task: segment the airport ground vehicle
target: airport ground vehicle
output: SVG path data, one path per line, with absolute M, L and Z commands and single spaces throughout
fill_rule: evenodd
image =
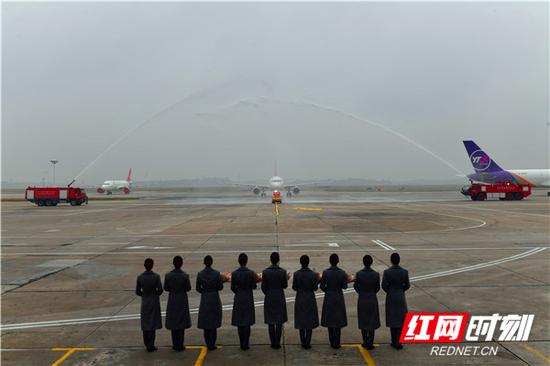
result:
M 59 203 L 68 203 L 73 206 L 79 206 L 83 203 L 88 203 L 88 197 L 86 194 L 84 189 L 69 187 L 32 187 L 28 186 L 25 192 L 25 199 L 32 203 L 36 204 L 38 206 L 55 206 Z
M 275 204 L 277 203 L 280 204 L 282 203 L 282 199 L 281 195 L 279 191 L 273 191 L 272 199 L 272 203 Z
M 520 200 L 528 196 L 532 193 L 530 185 L 516 184 L 509 182 L 503 182 L 494 184 L 474 183 L 470 185 L 467 185 L 462 188 L 461 193 L 466 196 L 470 196 L 471 199 L 475 201 L 482 201 L 491 198 L 497 198 L 501 200 Z

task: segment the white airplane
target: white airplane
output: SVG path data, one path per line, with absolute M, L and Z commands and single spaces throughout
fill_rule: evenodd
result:
M 282 177 L 277 174 L 277 170 L 275 167 L 275 174 L 269 180 L 267 185 L 257 184 L 237 184 L 237 185 L 249 187 L 255 195 L 259 195 L 264 198 L 266 195 L 265 191 L 268 190 L 277 191 L 281 192 L 281 191 L 285 190 L 288 197 L 291 197 L 293 194 L 298 195 L 301 191 L 301 186 L 318 184 L 314 182 L 297 184 L 285 185 Z
M 132 183 L 132 169 L 130 168 L 128 175 L 126 180 L 110 180 L 104 181 L 102 185 L 97 190 L 98 193 L 105 193 L 110 196 L 114 191 L 122 191 L 126 194 L 130 194 Z
M 550 187 L 550 169 L 516 169 L 504 170 L 484 151 L 472 140 L 465 140 L 463 142 L 475 171 L 475 173 L 467 176 L 470 180 L 479 182 L 492 183 L 506 181 L 529 185 L 535 187 Z

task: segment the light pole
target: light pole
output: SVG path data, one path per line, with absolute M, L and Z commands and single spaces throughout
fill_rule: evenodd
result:
M 53 184 L 51 185 L 55 186 L 55 165 L 60 161 L 53 159 L 55 160 L 50 160 L 50 164 L 51 162 L 53 166 Z

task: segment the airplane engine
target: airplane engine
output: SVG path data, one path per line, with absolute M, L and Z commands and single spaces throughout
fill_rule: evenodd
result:
M 259 195 L 261 191 L 259 187 L 253 187 L 255 188 L 251 191 L 256 195 Z
M 106 191 L 104 189 L 100 187 L 101 188 L 97 188 L 97 192 L 99 193 L 103 193 Z
M 130 189 L 126 187 L 125 187 L 123 191 L 124 191 L 125 194 L 129 194 L 130 193 Z
M 298 188 L 297 186 L 293 188 L 292 191 L 294 194 L 299 194 L 300 192 L 299 186 Z

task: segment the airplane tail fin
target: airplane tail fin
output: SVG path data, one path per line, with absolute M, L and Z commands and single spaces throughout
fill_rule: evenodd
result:
M 126 181 L 127 179 L 127 182 L 132 182 L 132 170 L 130 167 L 128 174 Z
M 464 140 L 463 142 L 469 157 L 470 161 L 476 172 L 493 172 L 504 171 L 495 161 L 491 159 L 489 155 L 480 148 L 474 141 L 470 140 Z

